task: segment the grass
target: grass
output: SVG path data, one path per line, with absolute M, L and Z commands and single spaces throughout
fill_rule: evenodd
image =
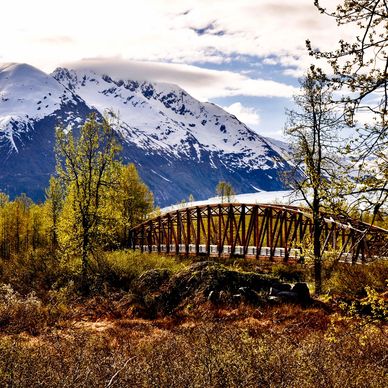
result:
M 386 329 L 371 325 L 362 327 L 351 322 L 333 323 L 335 329 L 329 324 L 327 316 L 318 315 L 313 311 L 288 306 L 264 311 L 261 318 L 246 317 L 232 320 L 226 315 L 205 316 L 203 320 L 176 322 L 169 320 L 154 321 L 130 320 L 117 321 L 98 330 L 86 327 L 48 334 L 33 338 L 23 336 L 13 337 L 0 337 L 0 386 L 39 387 L 95 387 L 122 386 L 151 387 L 361 387 L 386 387 L 386 350 L 388 343 Z M 312 320 L 311 316 L 319 317 L 320 325 Z
M 175 257 L 171 256 L 160 256 L 156 254 L 143 254 L 137 251 L 125 250 L 127 251 L 120 251 L 110 252 L 105 255 L 105 261 L 110 270 L 114 272 L 120 277 L 133 278 L 138 278 L 144 273 L 150 270 L 166 269 L 172 273 L 175 273 L 187 266 L 182 262 L 177 261 Z
M 47 254 L 41 257 L 36 253 L 23 260 L 16 257 L 1 263 L 0 280 L 0 387 L 15 387 L 220 387 L 387 387 L 388 367 L 386 352 L 388 347 L 387 262 L 382 261 L 366 266 L 338 266 L 326 282 L 327 296 L 314 304 L 306 306 L 291 304 L 251 304 L 245 300 L 233 301 L 233 295 L 240 286 L 240 279 L 256 279 L 258 266 L 251 262 L 232 262 L 218 270 L 204 271 L 197 264 L 190 273 L 190 262 L 182 262 L 173 257 L 162 257 L 130 251 L 101 253 L 93 264 L 92 293 L 86 298 L 78 294 L 76 260 L 65 266 L 57 262 L 51 264 Z M 186 284 L 192 284 L 192 291 L 173 313 L 148 315 L 148 319 L 141 319 L 136 311 L 152 305 L 151 296 L 156 302 L 170 294 L 162 294 L 175 285 L 179 295 L 186 295 Z M 271 279 L 276 275 L 290 281 L 309 280 L 310 272 L 299 266 L 291 268 L 278 265 L 267 269 L 265 279 Z M 203 292 L 217 283 L 221 287 L 218 291 L 225 303 L 213 303 Z M 229 289 L 232 299 L 226 298 Z

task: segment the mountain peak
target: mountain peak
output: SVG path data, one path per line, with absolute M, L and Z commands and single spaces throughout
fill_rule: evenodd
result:
M 210 103 L 202 103 L 175 84 L 143 81 L 119 78 L 105 72 L 88 69 L 57 68 L 50 76 L 27 64 L 8 64 L 0 66 L 0 152 L 15 150 L 20 152 L 7 159 L 6 175 L 0 175 L 0 185 L 5 182 L 11 187 L 16 180 L 26 181 L 26 161 L 32 166 L 31 175 L 38 169 L 44 172 L 38 178 L 43 186 L 54 167 L 53 147 L 55 142 L 54 129 L 58 123 L 80 127 L 92 110 L 102 115 L 108 110 L 116 113 L 119 119 L 116 128 L 123 146 L 122 157 L 125 163 L 132 162 L 136 164 L 143 179 L 155 194 L 156 202 L 160 205 L 168 205 L 192 194 L 198 199 L 211 196 L 218 182 L 223 179 L 229 181 L 239 193 L 254 190 L 276 190 L 284 188 L 278 173 L 290 167 L 284 157 L 287 152 L 282 146 L 265 139 L 220 107 Z M 43 154 L 51 161 L 49 166 Z M 24 186 L 21 191 L 30 192 Z
M 14 151 L 18 152 L 20 147 L 24 145 L 23 137 L 32 131 L 36 122 L 43 119 L 48 116 L 61 109 L 62 106 L 73 99 L 73 94 L 51 76 L 32 66 L 24 63 L 10 63 L 0 65 L 0 148 L 6 148 L 8 154 Z

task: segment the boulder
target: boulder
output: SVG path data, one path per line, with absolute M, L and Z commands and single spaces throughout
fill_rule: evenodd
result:
M 306 283 L 296 283 L 291 290 L 293 292 L 297 294 L 301 302 L 307 302 L 311 300 L 309 289 Z

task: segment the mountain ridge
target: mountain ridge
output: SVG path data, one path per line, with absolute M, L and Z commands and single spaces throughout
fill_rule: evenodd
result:
M 266 138 L 251 130 L 234 116 L 214 104 L 199 102 L 176 84 L 116 79 L 109 75 L 87 70 L 78 71 L 59 67 L 50 76 L 27 64 L 12 64 L 8 67 L 0 66 L 0 160 L 5 168 L 0 173 L 0 188 L 14 196 L 22 190 L 30 194 L 32 185 L 35 199 L 42 199 L 44 191 L 43 183 L 54 170 L 54 160 L 53 149 L 55 126 L 60 123 L 73 129 L 79 128 L 92 111 L 102 116 L 107 109 L 120 116 L 115 128 L 123 147 L 122 157 L 124 162 L 133 162 L 137 165 L 140 175 L 154 193 L 157 204 L 162 206 L 174 203 L 192 194 L 200 200 L 212 195 L 219 180 L 223 179 L 229 181 L 239 193 L 260 190 L 277 190 L 287 188 L 278 176 L 293 166 L 283 158 L 288 151 L 274 140 Z M 29 169 L 30 179 L 26 175 L 22 180 L 23 170 L 27 164 L 36 166 L 37 171 L 44 171 L 44 179 L 39 179 L 38 189 L 33 182 L 34 172 Z M 42 152 L 45 156 L 43 160 L 39 156 Z

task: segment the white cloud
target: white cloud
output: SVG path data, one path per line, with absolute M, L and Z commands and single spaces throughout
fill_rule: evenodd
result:
M 206 69 L 197 66 L 178 64 L 125 60 L 118 58 L 95 58 L 69 63 L 64 63 L 63 66 L 73 69 L 77 69 L 86 70 L 90 69 L 100 73 L 105 73 L 115 78 L 160 82 L 173 83 L 177 84 L 186 90 L 196 98 L 200 100 L 206 100 L 219 97 L 247 96 L 266 97 L 291 97 L 295 92 L 295 87 L 275 81 L 253 78 L 235 72 Z
M 229 106 L 224 106 L 223 109 L 224 109 L 228 112 L 236 116 L 240 121 L 253 128 L 257 127 L 260 122 L 260 117 L 258 112 L 257 109 L 250 107 L 243 106 L 240 102 L 235 102 L 237 103 L 234 103 Z
M 74 61 L 86 57 L 119 57 L 142 61 L 147 60 L 164 62 L 187 63 L 209 62 L 218 63 L 229 61 L 237 56 L 251 56 L 267 58 L 285 65 L 283 58 L 296 58 L 291 65 L 302 68 L 312 60 L 306 55 L 305 42 L 309 37 L 315 46 L 331 49 L 341 37 L 337 33 L 337 28 L 334 20 L 318 13 L 311 0 L 284 0 L 278 3 L 271 0 L 241 0 L 237 1 L 213 0 L 150 0 L 139 2 L 120 0 L 103 1 L 99 0 L 89 1 L 67 0 L 60 8 L 52 7 L 52 0 L 19 0 L 2 4 L 2 14 L 7 15 L 17 15 L 17 17 L 3 17 L 0 26 L 0 35 L 8 37 L 2 41 L 2 53 L 5 61 L 28 62 L 49 72 L 60 62 Z M 324 0 L 323 5 L 333 8 L 339 0 Z M 350 36 L 345 27 L 342 36 Z M 335 29 L 336 33 L 326 33 Z
M 296 78 L 300 78 L 304 76 L 305 74 L 305 69 L 298 67 L 294 68 L 287 68 L 283 70 L 283 74 L 287 76 L 290 76 Z

